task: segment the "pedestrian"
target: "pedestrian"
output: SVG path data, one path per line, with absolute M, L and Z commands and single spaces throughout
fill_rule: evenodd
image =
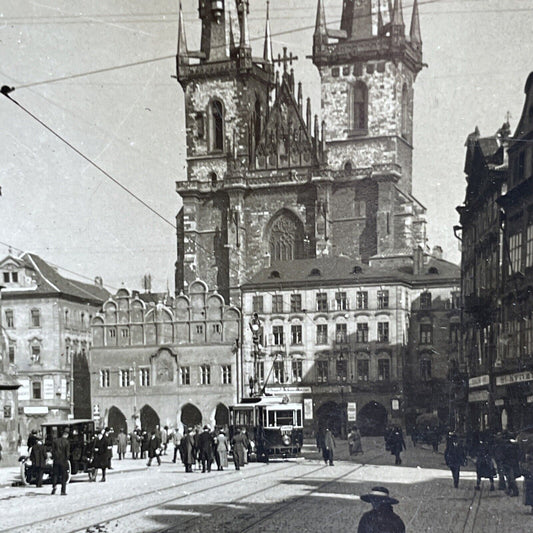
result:
M 216 439 L 215 444 L 215 456 L 217 464 L 217 469 L 222 472 L 225 467 L 228 467 L 228 443 L 227 439 L 223 430 L 221 429 Z
M 141 443 L 141 438 L 139 430 L 137 428 L 131 432 L 130 437 L 130 448 L 132 456 L 132 459 L 137 459 L 139 455 L 140 451 Z
M 35 482 L 37 487 L 42 487 L 43 470 L 46 464 L 46 451 L 41 438 L 37 438 L 37 440 L 31 449 L 30 455 L 30 459 L 32 464 L 32 471 Z
M 244 442 L 243 443 L 245 452 L 244 453 L 244 465 L 248 464 L 248 456 L 251 451 L 251 444 L 249 439 L 247 435 L 247 429 L 243 427 L 242 432 L 244 438 Z
M 236 470 L 240 470 L 241 466 L 244 466 L 244 456 L 246 452 L 247 448 L 247 440 L 246 436 L 242 433 L 240 428 L 237 428 L 234 436 L 231 443 L 233 451 L 233 457 Z
M 195 462 L 194 447 L 194 432 L 192 427 L 189 427 L 186 434 L 181 440 L 180 449 L 182 461 L 185 467 L 185 473 L 192 473 L 193 471 L 192 467 Z
M 33 429 L 30 433 L 27 440 L 27 451 L 29 454 L 33 446 L 37 441 L 38 437 L 37 432 L 38 434 L 37 430 Z
M 105 432 L 107 439 L 108 443 L 107 462 L 107 468 L 111 470 L 113 469 L 112 465 L 113 449 L 113 439 L 110 433 L 114 433 L 113 429 L 108 427 L 105 428 Z
M 324 440 L 322 452 L 326 466 L 329 462 L 329 466 L 334 466 L 333 462 L 334 458 L 335 440 L 329 428 L 326 428 L 324 436 Z
M 364 513 L 360 519 L 357 532 L 360 533 L 405 533 L 405 525 L 401 518 L 395 514 L 392 505 L 399 504 L 398 500 L 389 496 L 389 491 L 384 487 L 373 487 L 371 492 L 361 496 L 361 500 L 366 502 L 372 504 L 373 509 Z
M 165 425 L 163 429 L 161 431 L 161 441 L 162 455 L 166 455 L 168 441 L 169 429 L 167 425 Z
M 202 473 L 211 472 L 211 467 L 213 460 L 213 448 L 212 437 L 210 433 L 209 427 L 205 425 L 202 432 L 198 438 L 198 445 L 200 461 L 202 466 Z
M 404 441 L 402 429 L 398 426 L 395 426 L 389 434 L 386 443 L 386 449 L 389 449 L 391 454 L 395 456 L 395 465 L 402 465 L 401 452 L 406 449 L 405 441 Z
M 148 449 L 148 445 L 150 438 L 150 436 L 147 431 L 143 430 L 141 436 L 141 459 L 145 459 L 147 454 Z
M 493 448 L 492 454 L 496 464 L 496 469 L 498 477 L 498 490 L 507 491 L 507 485 L 505 479 L 504 465 L 505 459 L 505 442 L 504 433 L 499 433 L 495 435 L 492 444 L 493 444 L 492 449 Z
M 505 436 L 504 446 L 503 461 L 502 465 L 507 485 L 507 489 L 506 494 L 512 497 L 517 497 L 519 494 L 519 490 L 516 481 L 517 478 L 521 476 L 519 462 L 520 452 L 517 441 L 513 436 L 507 433 Z
M 460 473 L 460 468 L 465 465 L 466 457 L 465 451 L 457 436 L 454 432 L 450 432 L 448 437 L 444 455 L 446 464 L 450 469 L 452 473 L 453 483 L 455 488 L 458 488 Z
M 52 447 L 53 468 L 52 483 L 53 485 L 51 494 L 55 494 L 57 485 L 59 482 L 61 485 L 61 495 L 66 495 L 66 486 L 68 479 L 68 474 L 70 454 L 70 445 L 68 439 L 69 432 L 64 430 L 61 437 L 54 439 Z
M 172 463 L 176 463 L 178 451 L 180 450 L 180 446 L 183 436 L 180 431 L 178 426 L 172 433 L 171 436 L 171 441 L 174 447 L 173 458 Z
M 106 482 L 106 470 L 108 466 L 108 453 L 109 441 L 105 429 L 102 429 L 95 439 L 93 450 L 93 465 L 96 470 L 101 469 L 102 473 L 101 482 Z
M 531 506 L 531 512 L 533 515 L 533 454 L 531 453 L 531 449 L 524 451 L 524 460 L 522 464 L 521 463 L 522 468 L 521 470 L 524 476 L 524 505 Z
M 350 456 L 353 455 L 364 454 L 362 447 L 361 439 L 361 435 L 358 427 L 354 425 L 352 429 L 348 435 L 348 439 L 349 451 Z
M 148 445 L 148 459 L 147 466 L 150 467 L 154 457 L 156 458 L 159 466 L 161 465 L 161 461 L 160 457 L 161 453 L 161 441 L 157 434 L 155 430 L 152 430 Z
M 477 481 L 475 489 L 480 490 L 481 478 L 488 478 L 490 481 L 490 491 L 495 491 L 494 482 L 494 478 L 496 474 L 489 444 L 485 436 L 481 436 L 476 451 L 476 469 Z
M 123 456 L 125 459 L 125 456 L 127 449 L 128 438 L 123 429 L 121 428 L 119 432 L 119 434 L 117 438 L 117 451 L 119 460 L 122 460 Z

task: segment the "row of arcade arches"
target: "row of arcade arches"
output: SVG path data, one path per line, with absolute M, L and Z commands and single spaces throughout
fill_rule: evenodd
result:
M 181 410 L 179 422 L 181 426 L 193 427 L 205 423 L 210 423 L 210 420 L 204 420 L 202 413 L 194 404 L 188 403 L 183 406 Z M 146 404 L 139 410 L 139 422 L 142 429 L 149 432 L 156 429 L 157 426 L 166 425 L 166 421 L 162 423 L 158 414 L 150 405 Z M 132 429 L 123 411 L 114 405 L 108 410 L 107 421 L 107 426 L 113 428 L 116 434 L 121 429 L 127 432 Z M 229 423 L 229 408 L 220 402 L 216 408 L 214 416 L 216 426 L 227 426 Z

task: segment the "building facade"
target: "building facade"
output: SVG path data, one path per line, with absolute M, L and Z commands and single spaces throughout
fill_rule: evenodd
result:
M 253 277 L 259 269 L 281 261 L 345 254 L 366 265 L 374 254 L 388 254 L 425 245 L 425 209 L 412 195 L 412 133 L 414 81 L 422 66 L 422 48 L 417 1 L 413 8 L 410 30 L 406 36 L 401 2 L 349 1 L 343 3 L 341 29 L 327 28 L 323 3 L 319 1 L 311 58 L 321 74 L 321 121 L 313 115 L 309 98 L 305 102 L 301 84 L 296 84 L 291 66 L 295 58 L 286 51 L 274 60 L 267 14 L 263 57 L 253 56 L 248 29 L 249 1 L 227 0 L 219 2 L 200 2 L 199 16 L 202 24 L 201 48 L 197 51 L 188 50 L 182 13 L 180 19 L 177 60 L 177 78 L 184 92 L 187 141 L 187 180 L 177 182 L 177 190 L 184 203 L 178 217 L 176 284 L 178 292 L 200 277 L 232 303 L 239 303 L 239 287 Z
M 91 342 L 90 322 L 93 316 L 107 298 L 108 292 L 99 284 L 88 284 L 65 278 L 36 254 L 24 253 L 17 257 L 9 255 L 0 262 L 0 268 L 3 284 L 2 297 L 3 301 L 2 322 L 7 348 L 7 362 L 21 386 L 18 391 L 19 427 L 20 436 L 24 439 L 32 429 L 39 429 L 43 422 L 56 419 L 65 419 L 70 416 L 83 417 L 90 415 L 90 391 L 88 385 L 87 355 Z
M 240 334 L 240 313 L 236 308 L 225 305 L 222 296 L 215 292 L 209 292 L 206 284 L 197 280 L 190 285 L 186 293 L 182 293 L 172 300 L 160 299 L 157 303 L 141 294 L 122 289 L 104 303 L 101 311 L 92 320 L 93 346 L 90 352 L 90 365 L 93 417 L 103 425 L 113 427 L 116 433 L 121 428 L 130 430 L 137 426 L 149 430 L 158 426 L 192 426 L 197 424 L 226 425 L 228 421 L 228 406 L 237 401 L 237 384 L 240 371 L 238 341 Z
M 277 263 L 261 271 L 248 283 L 243 285 L 243 320 L 253 326 L 253 320 L 260 320 L 261 336 L 255 339 L 251 328 L 244 328 L 243 342 L 244 380 L 249 386 L 248 394 L 266 393 L 287 394 L 304 402 L 306 432 L 329 425 L 337 435 L 346 435 L 348 424 L 357 422 L 363 434 L 382 435 L 386 425 L 392 422 L 403 424 L 418 414 L 448 406 L 447 377 L 451 361 L 457 357 L 456 344 L 450 345 L 448 337 L 440 334 L 440 327 L 450 332 L 451 324 L 457 324 L 458 311 L 452 307 L 453 296 L 459 293 L 459 268 L 437 257 L 426 256 L 420 249 L 414 256 L 390 256 L 372 259 L 369 265 L 362 265 L 347 257 L 328 257 Z M 431 405 L 417 393 L 420 387 L 432 387 L 436 398 Z M 440 410 L 446 424 L 449 412 Z

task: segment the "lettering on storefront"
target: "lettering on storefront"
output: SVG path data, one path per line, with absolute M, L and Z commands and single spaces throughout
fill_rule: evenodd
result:
M 517 383 L 527 382 L 529 381 L 533 381 L 533 372 L 529 371 L 526 371 L 513 374 L 500 376 L 496 377 L 496 385 L 501 386 Z
M 469 379 L 469 389 L 485 386 L 489 384 L 489 376 L 487 375 L 483 375 L 479 376 L 473 377 Z
M 501 407 L 499 406 L 504 406 L 504 400 L 502 399 L 498 399 L 494 401 L 495 406 Z
M 283 393 L 286 394 L 292 394 L 311 393 L 312 391 L 311 387 L 268 387 L 267 392 L 275 394 Z
M 473 391 L 469 393 L 469 402 L 484 402 L 489 400 L 489 392 L 485 390 L 481 390 L 483 391 Z

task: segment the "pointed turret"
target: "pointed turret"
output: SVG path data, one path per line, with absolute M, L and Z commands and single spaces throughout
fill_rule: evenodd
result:
M 378 36 L 382 35 L 383 33 L 384 23 L 381 8 L 381 0 L 379 0 L 377 5 L 378 13 L 378 20 L 377 24 L 378 32 Z
M 405 27 L 403 15 L 403 11 L 402 0 L 395 0 L 393 12 L 391 21 L 393 26 L 401 26 Z
M 248 20 L 249 8 L 249 4 L 248 0 L 240 0 L 238 7 L 241 37 L 240 40 L 240 48 L 250 48 L 249 29 Z
M 179 8 L 178 36 L 178 40 L 177 55 L 179 60 L 185 59 L 188 55 L 188 51 L 186 37 L 183 15 L 182 5 L 180 1 Z
M 273 59 L 273 54 L 271 33 L 269 15 L 269 6 L 270 2 L 267 0 L 267 7 L 266 18 L 265 31 L 264 46 L 263 59 L 267 62 L 272 63 Z
M 313 38 L 313 56 L 320 56 L 323 50 L 328 43 L 328 42 L 325 13 L 324 6 L 322 0 L 318 0 L 316 20 L 314 33 Z
M 372 0 L 344 0 L 343 5 L 343 9 L 341 19 L 341 30 L 345 32 L 349 40 L 354 40 L 367 39 L 373 37 L 372 28 Z
M 422 43 L 419 14 L 418 0 L 414 0 L 412 17 L 411 21 L 410 32 L 410 40 L 412 44 L 415 48 L 420 48 Z

